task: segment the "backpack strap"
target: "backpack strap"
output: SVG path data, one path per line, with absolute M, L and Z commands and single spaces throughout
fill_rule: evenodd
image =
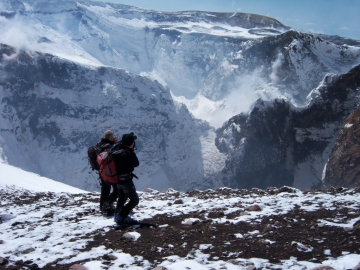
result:
M 103 151 L 108 148 L 112 147 L 112 145 L 108 143 L 104 143 L 106 144 L 103 144 L 99 146 L 101 149 Z
M 121 149 L 117 150 L 110 150 L 110 152 L 114 155 L 119 154 L 125 151 L 123 150 L 125 149 Z

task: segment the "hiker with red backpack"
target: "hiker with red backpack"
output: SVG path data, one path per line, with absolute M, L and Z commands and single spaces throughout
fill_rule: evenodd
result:
M 139 166 L 139 161 L 134 151 L 136 137 L 133 132 L 123 135 L 120 143 L 111 130 L 107 130 L 104 134 L 104 138 L 96 145 L 88 148 L 88 154 L 89 162 L 93 170 L 98 170 L 101 183 L 100 207 L 102 212 L 108 215 L 115 213 L 115 220 L 117 224 L 122 225 L 122 224 L 126 225 L 139 224 L 139 222 L 129 217 L 129 214 L 135 206 L 137 206 L 139 202 L 139 198 L 137 194 L 133 179 L 138 177 L 133 173 L 135 167 Z M 118 198 L 116 210 L 112 204 L 116 199 Z M 113 192 L 110 194 L 111 187 L 113 188 Z M 125 202 L 129 199 L 128 203 Z M 141 224 L 145 226 L 147 224 Z
M 111 216 L 114 214 L 115 210 L 114 203 L 118 196 L 118 192 L 116 183 L 112 183 L 108 181 L 101 176 L 101 172 L 99 170 L 99 175 L 101 188 L 100 199 L 100 210 L 104 215 Z M 106 130 L 103 137 L 100 142 L 96 144 L 97 149 L 94 151 L 97 151 L 96 156 L 100 152 L 111 149 L 118 141 L 118 137 L 114 135 L 113 131 L 109 130 Z M 93 169 L 98 170 L 100 169 L 98 162 Z M 112 188 L 112 193 L 111 191 Z
M 130 225 L 134 224 L 138 224 L 138 221 L 129 217 L 129 215 L 133 208 L 138 205 L 139 199 L 133 180 L 134 177 L 137 178 L 133 172 L 135 167 L 139 167 L 139 161 L 134 151 L 135 145 L 135 141 L 137 138 L 132 131 L 131 133 L 123 135 L 121 142 L 114 147 L 117 153 L 113 155 L 116 171 L 119 176 L 118 183 L 117 182 L 118 198 L 117 205 L 114 218 L 116 223 L 120 225 L 126 224 Z M 126 204 L 127 198 L 129 200 Z

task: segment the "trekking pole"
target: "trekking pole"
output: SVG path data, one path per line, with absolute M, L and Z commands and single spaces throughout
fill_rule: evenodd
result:
M 93 176 L 92 177 L 95 179 L 97 187 L 98 188 L 100 188 L 101 184 L 100 185 L 99 187 L 100 179 L 100 175 L 97 179 L 99 181 L 96 181 L 96 179 L 93 174 L 92 175 L 92 171 L 90 171 L 89 174 Z

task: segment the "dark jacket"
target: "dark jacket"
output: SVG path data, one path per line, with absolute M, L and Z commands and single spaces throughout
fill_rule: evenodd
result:
M 139 166 L 139 161 L 133 149 L 127 147 L 122 145 L 121 141 L 116 148 L 116 150 L 118 150 L 122 149 L 124 151 L 122 151 L 118 154 L 114 154 L 113 156 L 117 172 L 120 175 L 131 175 L 131 174 L 134 170 L 134 168 Z M 131 176 L 128 180 L 129 180 L 133 179 L 132 178 Z

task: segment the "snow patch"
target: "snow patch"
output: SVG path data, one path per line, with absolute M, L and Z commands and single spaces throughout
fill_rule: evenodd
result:
M 1 170 L 0 179 L 0 185 L 4 188 L 13 186 L 20 187 L 27 190 L 38 192 L 57 192 L 80 193 L 87 193 L 86 191 L 49 179 L 30 172 L 27 172 L 23 170 L 10 165 L 6 164 L 0 162 L 0 172 Z

